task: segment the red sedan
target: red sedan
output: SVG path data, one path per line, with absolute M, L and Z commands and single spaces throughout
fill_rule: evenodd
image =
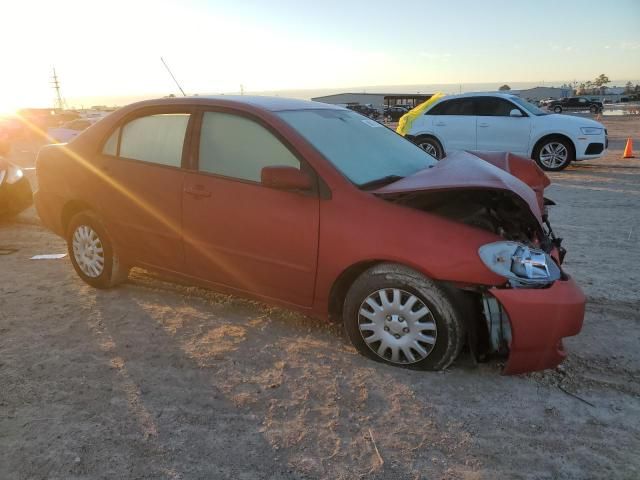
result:
M 34 200 L 43 223 L 67 241 L 71 262 L 82 280 L 98 288 L 112 287 L 126 279 L 131 266 L 139 266 L 220 290 L 290 307 L 320 318 L 341 317 L 351 341 L 362 354 L 389 364 L 441 370 L 451 364 L 466 343 L 477 358 L 495 353 L 509 356 L 504 373 L 517 373 L 554 367 L 566 357 L 561 338 L 577 334 L 582 327 L 585 299 L 580 289 L 560 267 L 564 253 L 548 222 L 543 191 L 550 181 L 532 161 L 508 154 L 453 153 L 440 162 L 387 128 L 348 109 L 312 102 L 276 98 L 224 96 L 153 100 L 124 107 L 87 129 L 68 144 L 43 147 L 37 161 L 38 190 Z

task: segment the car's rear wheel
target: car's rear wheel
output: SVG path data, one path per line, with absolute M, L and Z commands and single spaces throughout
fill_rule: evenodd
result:
M 561 113 L 562 111 L 562 107 L 558 106 L 555 106 L 553 109 L 554 113 Z
M 438 140 L 433 137 L 427 136 L 420 136 L 415 139 L 415 144 L 422 149 L 427 153 L 438 160 L 442 159 L 445 155 L 444 150 L 442 146 Z
M 81 279 L 91 286 L 98 288 L 110 288 L 126 280 L 128 276 L 129 269 L 122 263 L 119 255 L 115 250 L 114 246 L 103 224 L 95 214 L 88 211 L 77 213 L 72 219 L 69 224 L 66 237 L 69 255 L 74 268 Z
M 452 363 L 460 351 L 464 340 L 464 329 L 462 320 L 445 292 L 433 282 L 422 275 L 404 266 L 393 264 L 380 264 L 364 272 L 352 285 L 347 295 L 343 311 L 343 319 L 346 331 L 351 341 L 361 354 L 378 361 L 399 366 L 431 370 L 444 369 Z
M 541 142 L 537 145 L 533 155 L 534 159 L 543 170 L 550 171 L 559 171 L 565 169 L 574 159 L 574 155 L 573 147 L 567 139 L 560 137 L 551 137 Z
M 594 114 L 597 113 L 598 113 L 599 110 L 597 106 L 596 105 L 592 105 L 590 108 L 590 112 Z

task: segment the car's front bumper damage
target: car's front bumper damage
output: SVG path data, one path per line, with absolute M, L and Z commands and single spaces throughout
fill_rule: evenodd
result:
M 553 368 L 562 362 L 567 357 L 561 339 L 580 333 L 583 321 L 586 301 L 584 294 L 575 282 L 571 278 L 564 280 L 559 280 L 546 288 L 490 288 L 488 294 L 496 299 L 506 314 L 506 318 L 501 320 L 508 322 L 509 356 L 503 374 L 515 374 Z M 503 324 L 501 332 L 507 331 Z

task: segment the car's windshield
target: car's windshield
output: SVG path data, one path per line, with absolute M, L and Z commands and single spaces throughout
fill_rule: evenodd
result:
M 539 116 L 544 115 L 548 115 L 548 113 L 542 110 L 536 106 L 531 103 L 524 100 L 518 97 L 514 97 L 510 99 L 523 108 L 528 112 L 534 115 Z
M 419 148 L 379 123 L 349 110 L 314 109 L 309 110 L 281 111 L 278 115 L 301 134 L 343 174 L 352 182 L 359 186 L 365 186 L 384 179 L 392 180 L 410 175 L 436 164 L 437 160 L 432 157 Z

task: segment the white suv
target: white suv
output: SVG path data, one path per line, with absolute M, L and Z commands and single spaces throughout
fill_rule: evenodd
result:
M 534 159 L 545 170 L 558 171 L 567 167 L 571 161 L 597 158 L 603 155 L 608 145 L 607 132 L 602 124 L 592 120 L 568 115 L 550 114 L 514 95 L 502 94 L 464 94 L 442 98 L 414 121 L 407 137 L 437 159 L 445 157 L 446 153 L 457 150 L 506 151 Z

